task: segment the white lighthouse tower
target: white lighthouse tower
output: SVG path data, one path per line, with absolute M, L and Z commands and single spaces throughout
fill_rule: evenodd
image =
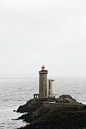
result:
M 45 70 L 45 66 L 43 64 L 41 71 L 39 71 L 39 98 L 47 98 L 47 78 L 48 70 Z

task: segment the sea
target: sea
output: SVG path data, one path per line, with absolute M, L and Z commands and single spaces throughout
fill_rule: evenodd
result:
M 22 115 L 22 113 L 18 113 L 13 111 L 13 110 L 17 110 L 20 105 L 24 105 L 27 101 L 33 98 L 33 94 L 39 92 L 39 79 L 40 78 L 31 76 L 31 77 L 27 75 L 28 76 L 20 77 L 22 76 L 17 77 L 19 76 L 0 76 L 0 129 L 17 129 L 17 128 L 25 126 L 27 123 L 21 120 L 14 120 L 17 118 Z M 53 86 L 54 92 L 55 97 L 59 97 L 61 95 L 66 94 L 70 95 L 79 102 L 85 104 L 86 104 L 86 78 L 84 77 L 56 77 L 52 79 L 56 80 L 53 82 Z

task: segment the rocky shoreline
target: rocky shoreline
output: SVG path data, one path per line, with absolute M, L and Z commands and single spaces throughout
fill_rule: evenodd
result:
M 36 99 L 29 100 L 25 105 L 21 106 L 17 109 L 17 112 L 24 113 L 26 113 L 17 119 L 21 119 L 29 123 L 31 124 L 24 126 L 26 127 L 22 127 L 19 129 L 43 129 L 41 128 L 50 129 L 62 129 L 60 128 L 67 129 L 82 129 L 86 127 L 86 105 L 79 103 L 69 95 L 62 95 L 58 98 L 52 98 Z M 70 126 L 71 124 L 71 128 Z

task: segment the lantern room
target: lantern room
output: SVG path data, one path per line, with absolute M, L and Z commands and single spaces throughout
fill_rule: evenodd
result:
M 48 70 L 45 70 L 45 66 L 43 64 L 41 71 L 46 71 Z

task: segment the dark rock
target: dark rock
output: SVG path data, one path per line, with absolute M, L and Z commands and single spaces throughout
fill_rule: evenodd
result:
M 61 103 L 70 103 L 79 104 L 76 100 L 69 95 L 62 95 L 58 98 L 57 98 L 56 102 Z
M 42 117 L 41 117 L 38 119 L 32 122 L 28 125 L 24 126 L 26 127 L 19 128 L 22 129 L 84 129 L 85 126 L 86 128 L 86 110 L 79 111 L 77 107 L 65 107 L 67 108 L 62 108 L 53 110 L 49 112 Z
M 18 118 L 18 119 L 22 119 L 27 122 L 29 123 L 43 116 L 50 111 L 50 109 L 43 106 L 40 107 L 34 112 L 29 113 L 25 114 Z
M 30 100 L 24 105 L 19 107 L 17 111 L 18 112 L 22 113 L 27 112 L 33 112 L 43 104 L 43 102 L 42 101 L 38 101 L 34 99 L 31 100 Z
M 78 114 L 78 111 L 84 111 L 85 110 L 86 111 L 86 106 L 77 102 L 77 101 L 71 97 L 70 95 L 61 95 L 59 98 L 56 99 L 56 98 L 42 98 L 42 99 L 33 99 L 28 101 L 25 105 L 21 106 L 18 108 L 17 112 L 24 113 L 24 112 L 28 112 L 26 114 L 24 114 L 22 116 L 17 119 L 21 119 L 29 123 L 31 123 L 31 126 L 30 125 L 25 127 L 24 129 L 30 129 L 31 128 L 32 129 L 32 128 L 36 128 L 37 129 L 38 128 L 38 129 L 41 129 L 43 125 L 40 124 L 41 121 L 40 121 L 40 119 L 42 120 L 42 124 L 43 124 L 43 120 L 46 119 L 46 122 L 48 122 L 48 123 L 50 124 L 49 129 L 53 129 L 54 128 L 54 124 L 56 124 L 54 120 L 54 124 L 51 125 L 49 122 L 49 119 L 50 119 L 50 121 L 53 120 L 53 118 L 54 116 L 50 115 L 50 117 L 46 119 L 46 117 L 43 116 L 47 115 L 47 113 L 51 112 L 51 111 L 54 111 L 54 107 L 45 107 L 45 106 L 43 106 L 43 103 L 49 102 L 50 103 L 50 102 L 57 102 L 57 103 L 61 103 L 62 105 L 64 104 L 65 105 L 65 103 L 68 103 L 69 107 L 65 107 L 63 106 L 63 107 L 61 107 L 59 109 L 56 109 L 56 114 L 53 114 L 53 115 L 57 115 L 59 120 L 61 116 L 63 118 L 63 116 L 62 115 L 61 112 L 63 112 L 64 111 L 63 115 L 64 115 L 64 113 L 70 112 L 71 113 L 71 112 L 74 112 L 75 113 L 77 111 Z M 45 125 L 44 125 L 44 128 L 46 128 L 47 129 L 48 127 L 47 123 L 46 124 L 44 123 Z M 57 129 L 61 129 L 61 128 L 57 128 L 57 126 L 55 125 Z M 79 107 L 78 106 L 77 107 L 75 105 L 79 105 Z M 61 119 L 59 122 L 61 122 L 62 123 Z M 65 119 L 65 116 L 64 116 L 64 119 Z M 39 123 L 39 126 L 38 126 L 38 123 Z M 45 127 L 45 125 L 47 125 L 46 127 Z M 73 106 L 71 107 L 71 105 Z M 59 113 L 57 114 L 57 112 Z M 58 115 L 60 115 L 59 117 Z M 42 119 L 42 117 L 44 118 Z M 35 122 L 33 122 L 34 120 Z M 21 129 L 23 129 L 22 127 Z M 68 115 L 68 114 L 65 114 Z M 59 126 L 62 127 L 62 126 Z M 53 127 L 53 128 L 50 128 Z M 48 119 L 48 121 L 47 120 Z M 58 121 L 58 120 L 56 119 Z M 35 123 L 35 125 L 34 124 Z M 81 112 L 80 112 L 81 113 Z M 32 122 L 32 123 L 31 122 Z M 28 127 L 29 127 L 29 128 Z M 72 128 L 71 129 L 72 129 Z
M 13 112 L 16 112 L 16 110 L 13 110 Z

